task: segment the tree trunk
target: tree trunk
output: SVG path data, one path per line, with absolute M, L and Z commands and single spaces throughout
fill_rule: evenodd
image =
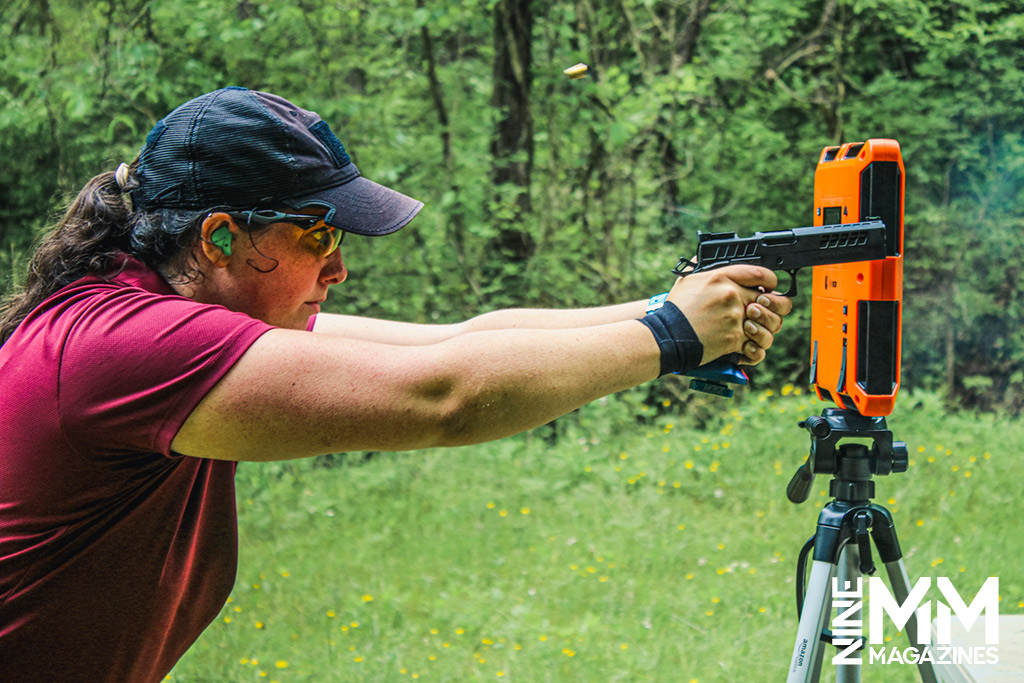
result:
M 530 105 L 531 77 L 532 14 L 529 0 L 499 0 L 494 10 L 494 60 L 492 105 L 499 115 L 491 145 L 492 163 L 492 180 L 498 193 L 499 204 L 511 184 L 514 194 L 511 215 L 503 210 L 494 219 L 498 232 L 494 245 L 506 261 L 524 262 L 534 253 L 534 240 L 523 228 L 520 219 L 531 210 L 530 185 L 534 154 L 534 123 Z
M 695 0 L 682 26 L 678 29 L 673 28 L 675 39 L 672 46 L 671 72 L 692 62 L 697 43 L 705 20 L 711 9 L 711 0 Z M 674 139 L 657 131 L 662 152 L 661 159 L 664 176 L 668 179 L 665 185 L 665 196 L 668 210 L 681 203 L 679 182 L 676 178 L 681 162 Z M 659 113 L 662 124 L 658 129 L 673 130 L 676 113 L 676 105 L 672 104 L 670 110 Z

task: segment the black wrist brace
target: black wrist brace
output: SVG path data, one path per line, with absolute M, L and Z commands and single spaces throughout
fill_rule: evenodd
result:
M 681 372 L 696 368 L 701 365 L 703 354 L 703 346 L 689 322 L 683 314 L 673 303 L 666 301 L 662 307 L 638 320 L 650 329 L 661 351 L 660 370 L 659 376 L 675 372 Z

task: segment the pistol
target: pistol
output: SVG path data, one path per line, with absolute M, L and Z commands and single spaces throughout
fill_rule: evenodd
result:
M 698 233 L 698 246 L 695 260 L 681 258 L 673 271 L 679 277 L 732 265 L 754 265 L 785 272 L 790 276 L 789 289 L 783 294 L 789 298 L 797 295 L 796 275 L 801 268 L 885 259 L 887 255 L 886 226 L 882 220 L 870 219 L 862 222 L 805 227 L 755 233 L 752 237 L 740 237 L 735 233 Z M 749 381 L 744 371 L 738 367 L 739 353 L 724 357 L 683 374 L 692 377 L 690 388 L 729 398 L 734 394 L 724 383 L 746 385 Z
M 731 265 L 754 265 L 788 273 L 791 278 L 789 288 L 783 295 L 791 298 L 797 295 L 796 274 L 801 268 L 882 259 L 886 257 L 886 225 L 878 219 L 855 223 L 816 226 L 756 233 L 752 236 L 743 238 L 734 233 L 699 233 L 696 261 L 682 258 L 672 272 L 681 276 Z

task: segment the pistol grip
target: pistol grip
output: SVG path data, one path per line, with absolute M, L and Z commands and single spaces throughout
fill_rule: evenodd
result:
M 749 380 L 745 372 L 738 366 L 739 354 L 730 354 L 717 360 L 708 363 L 682 374 L 693 378 L 689 388 L 728 398 L 733 397 L 733 391 L 726 384 L 747 385 Z

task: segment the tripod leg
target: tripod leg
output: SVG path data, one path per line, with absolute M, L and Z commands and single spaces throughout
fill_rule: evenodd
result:
M 895 599 L 901 604 L 905 603 L 910 593 L 910 580 L 902 556 L 894 561 L 884 563 Z M 908 621 L 906 632 L 910 647 L 923 650 L 932 646 L 922 646 L 918 644 L 921 629 L 930 628 L 930 624 L 919 624 L 914 613 Z M 938 683 L 933 662 L 922 662 L 918 661 L 917 666 L 923 683 Z
M 876 522 L 872 528 L 872 537 L 879 551 L 879 556 L 884 564 L 895 599 L 902 605 L 906 602 L 911 590 L 911 583 L 903 559 L 891 514 L 883 507 L 875 505 L 871 507 L 876 515 Z M 924 634 L 920 629 L 930 629 L 930 624 L 919 624 L 915 613 L 909 617 L 906 631 L 910 646 L 923 651 L 931 646 L 922 647 L 919 642 Z M 922 662 L 918 661 L 917 666 L 923 683 L 936 683 L 937 679 L 934 662 Z
M 849 586 L 853 586 L 861 576 L 859 565 L 860 555 L 858 547 L 854 544 L 848 544 L 842 550 L 838 567 L 838 583 L 840 590 L 844 590 Z M 861 666 L 857 664 L 836 664 L 836 683 L 861 683 Z M 849 616 L 862 620 L 862 610 L 858 610 Z
M 817 683 L 820 673 L 821 633 L 825 626 L 831 611 L 831 580 L 837 568 L 833 563 L 814 559 L 810 572 L 789 672 L 786 683 Z

